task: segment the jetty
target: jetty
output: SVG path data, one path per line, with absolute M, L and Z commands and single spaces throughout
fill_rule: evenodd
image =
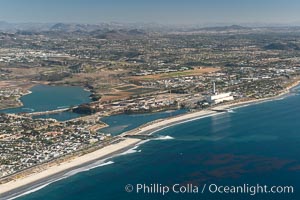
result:
M 230 112 L 231 109 L 221 108 L 213 108 L 209 110 L 212 110 L 210 111 L 223 112 Z

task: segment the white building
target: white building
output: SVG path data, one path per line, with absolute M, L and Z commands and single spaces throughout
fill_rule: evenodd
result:
M 208 96 L 207 101 L 212 104 L 216 104 L 221 103 L 225 101 L 230 101 L 234 100 L 234 97 L 232 96 L 230 92 L 229 93 L 213 94 L 215 95 Z
M 216 91 L 216 86 L 214 81 L 213 86 L 213 95 L 211 95 L 207 97 L 207 101 L 211 104 L 216 104 L 221 103 L 225 101 L 230 101 L 234 100 L 234 98 L 231 94 L 231 92 L 227 93 L 222 93 L 218 94 Z

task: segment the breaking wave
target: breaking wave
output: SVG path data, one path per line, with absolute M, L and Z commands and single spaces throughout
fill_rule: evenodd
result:
M 86 166 L 76 169 L 70 171 L 62 175 L 52 179 L 46 181 L 38 185 L 32 186 L 29 190 L 17 195 L 17 196 L 10 197 L 6 200 L 12 200 L 35 192 L 42 189 L 47 186 L 53 183 L 67 178 L 81 172 L 88 171 L 92 169 L 100 167 L 110 165 L 115 163 L 112 161 L 104 162 L 108 159 L 111 159 L 109 158 L 101 160 Z M 0 200 L 2 200 L 2 198 L 0 198 Z
M 118 154 L 118 156 L 123 155 L 132 154 L 137 152 L 141 152 L 142 151 L 136 149 L 140 146 L 136 146 L 132 148 L 127 150 L 128 151 L 126 151 L 122 153 Z
M 162 136 L 152 139 L 153 140 L 172 140 L 176 138 L 166 135 L 168 136 Z

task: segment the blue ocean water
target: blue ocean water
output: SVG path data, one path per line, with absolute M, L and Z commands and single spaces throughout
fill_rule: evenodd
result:
M 24 103 L 22 107 L 6 109 L 4 110 L 0 110 L 0 112 L 11 113 L 33 112 L 37 112 L 50 110 L 54 110 L 63 108 L 67 108 L 84 103 L 87 103 L 91 101 L 89 97 L 90 93 L 89 91 L 85 91 L 82 87 L 59 86 L 37 85 L 30 89 L 32 93 L 24 96 L 19 99 Z M 70 112 L 63 112 L 63 113 L 40 116 L 38 118 L 53 118 L 61 121 L 79 117 L 80 115 Z
M 131 130 L 149 122 L 159 119 L 167 118 L 170 117 L 186 113 L 188 111 L 183 109 L 181 110 L 167 111 L 163 112 L 140 114 L 132 114 L 128 115 L 128 114 L 115 115 L 107 117 L 101 118 L 101 121 L 109 125 L 109 127 L 104 128 L 100 130 L 100 132 L 105 133 L 110 133 L 113 135 L 117 135 L 127 131 Z
M 163 200 L 167 199 L 178 200 L 184 199 L 193 200 L 197 199 L 214 200 L 245 200 L 249 199 L 268 200 L 280 199 L 284 200 L 295 199 L 300 199 L 300 145 L 300 94 L 294 94 L 286 98 L 235 109 L 233 113 L 226 113 L 182 124 L 165 129 L 157 133 L 158 138 L 167 138 L 162 136 L 170 136 L 168 140 L 152 140 L 139 146 L 127 154 L 110 159 L 108 165 L 84 171 L 49 185 L 38 191 L 19 198 L 21 200 L 108 200 L 122 199 L 127 200 L 148 199 Z M 135 192 L 127 193 L 124 188 L 128 184 L 159 184 L 172 186 L 177 183 L 184 185 L 190 183 L 201 186 L 205 184 L 232 185 L 241 185 L 245 184 L 254 185 L 258 184 L 272 186 L 294 186 L 294 194 L 260 194 L 253 196 L 246 194 L 211 194 L 207 191 L 202 194 L 178 194 L 170 193 L 164 196 L 160 194 L 139 194 Z

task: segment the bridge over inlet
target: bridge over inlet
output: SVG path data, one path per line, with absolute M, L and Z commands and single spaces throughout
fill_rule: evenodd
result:
M 63 108 L 61 109 L 52 110 L 48 111 L 34 112 L 30 113 L 26 113 L 27 116 L 38 116 L 43 115 L 54 114 L 63 112 L 71 110 L 70 108 Z M 75 108 L 77 107 L 72 107 Z

